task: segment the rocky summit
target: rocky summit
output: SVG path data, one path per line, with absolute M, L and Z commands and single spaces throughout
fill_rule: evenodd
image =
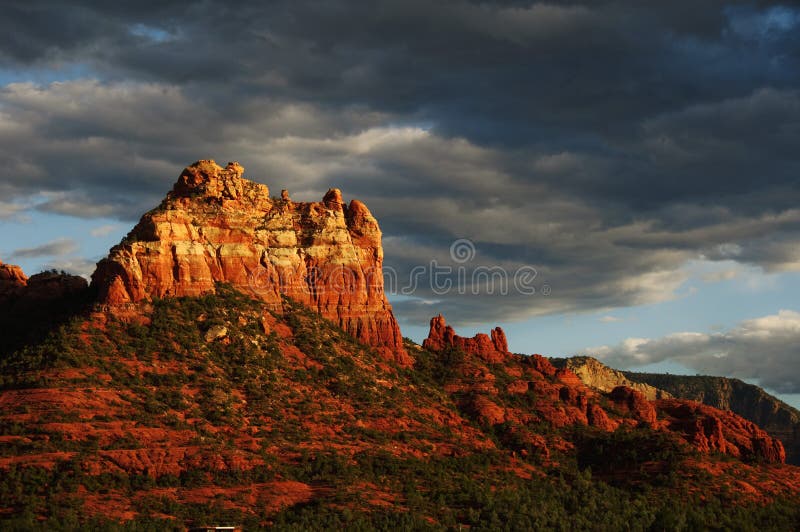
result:
M 383 290 L 381 231 L 367 207 L 331 188 L 320 202 L 294 202 L 287 190 L 273 197 L 265 185 L 244 179 L 241 165 L 200 161 L 185 169 L 172 189 L 98 265 L 89 287 L 83 278 L 52 271 L 27 277 L 17 266 L 0 265 L 0 530 L 179 530 L 216 525 L 302 530 L 590 529 L 594 530 L 795 529 L 800 522 L 800 468 L 785 463 L 786 452 L 779 438 L 738 414 L 671 394 L 591 360 L 568 362 L 511 352 L 502 327 L 470 337 L 460 336 L 441 314 L 431 318 L 428 337 L 420 345 L 402 337 Z
M 317 311 L 357 338 L 380 349 L 386 356 L 408 366 L 411 362 L 404 350 L 399 328 L 383 289 L 381 232 L 377 222 L 365 205 L 356 199 L 345 204 L 339 189 L 330 189 L 321 202 L 294 202 L 285 190 L 280 198 L 271 197 L 267 186 L 243 178 L 244 168 L 237 163 L 229 163 L 224 169 L 211 160 L 201 160 L 184 169 L 171 191 L 158 207 L 147 213 L 121 243 L 113 248 L 107 258 L 99 263 L 92 279 L 101 301 L 110 307 L 119 307 L 156 297 L 195 296 L 214 292 L 216 283 L 222 282 L 261 299 L 272 309 L 280 309 L 284 295 Z

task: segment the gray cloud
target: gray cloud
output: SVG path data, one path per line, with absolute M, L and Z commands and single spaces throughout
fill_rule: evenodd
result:
M 800 313 L 790 310 L 782 310 L 777 314 L 744 321 L 729 331 L 714 333 L 682 332 L 655 339 L 630 338 L 615 346 L 604 346 L 587 349 L 583 354 L 594 356 L 614 367 L 629 368 L 662 361 L 674 361 L 705 374 L 724 375 L 753 380 L 779 393 L 800 393 L 800 354 L 797 347 L 800 340 Z
M 53 256 L 62 256 L 75 253 L 78 249 L 78 243 L 69 238 L 60 238 L 35 247 L 15 249 L 10 255 L 15 258 L 33 258 Z
M 87 218 L 112 216 L 130 223 L 159 202 L 184 165 L 200 158 L 241 161 L 249 176 L 277 190 L 288 187 L 295 199 L 318 199 L 330 185 L 367 202 L 380 221 L 386 237 L 386 264 L 407 278 L 412 269 L 435 258 L 445 265 L 452 240 L 468 237 L 478 250 L 468 267 L 535 268 L 537 288 L 549 284 L 551 295 L 436 294 L 422 278 L 416 296 L 395 305 L 404 320 L 424 324 L 431 313 L 430 301 L 454 320 L 482 322 L 654 302 L 674 297 L 692 260 L 731 261 L 772 270 L 800 270 L 798 200 L 800 80 L 797 10 L 771 3 L 677 1 L 642 7 L 639 2 L 391 2 L 205 2 L 188 7 L 182 2 L 111 3 L 86 1 L 64 6 L 58 2 L 11 5 L 0 24 L 0 62 L 11 70 L 80 71 L 80 78 L 50 84 L 6 83 L 0 93 L 0 216 L 17 216 L 16 205 Z

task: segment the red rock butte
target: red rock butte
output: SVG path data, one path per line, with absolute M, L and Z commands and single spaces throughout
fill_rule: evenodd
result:
M 376 220 L 364 204 L 356 200 L 345 205 L 339 189 L 330 189 L 321 202 L 293 202 L 285 192 L 278 198 L 271 198 L 267 186 L 242 178 L 244 168 L 234 161 L 223 168 L 211 160 L 201 160 L 184 169 L 171 191 L 158 207 L 145 214 L 131 232 L 100 262 L 92 278 L 101 302 L 113 309 L 156 297 L 175 296 L 196 296 L 215 291 L 216 282 L 227 283 L 262 300 L 275 310 L 281 310 L 283 294 L 317 311 L 360 340 L 377 348 L 386 356 L 404 365 L 411 365 L 412 361 L 403 348 L 400 330 L 384 292 L 382 235 Z

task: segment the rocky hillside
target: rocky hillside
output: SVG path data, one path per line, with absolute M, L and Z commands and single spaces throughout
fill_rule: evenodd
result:
M 625 376 L 631 380 L 660 388 L 677 397 L 694 400 L 722 410 L 729 410 L 757 424 L 782 441 L 786 448 L 788 461 L 794 464 L 800 465 L 800 412 L 754 385 L 748 384 L 738 379 L 706 376 L 688 376 L 624 372 Z
M 696 401 L 723 411 L 730 411 L 758 425 L 785 445 L 788 463 L 800 465 L 800 412 L 756 386 L 745 383 L 737 379 L 720 377 L 641 373 L 616 370 L 591 357 L 578 356 L 569 358 L 556 358 L 550 359 L 555 366 L 568 369 L 575 373 L 585 385 L 597 390 L 607 392 L 618 386 L 626 386 L 641 392 L 650 400 L 671 398 L 671 397 Z
M 676 519 L 700 526 L 722 516 L 723 525 L 793 519 L 800 488 L 800 469 L 782 465 L 782 447 L 757 427 L 732 414 L 673 400 L 649 402 L 637 391 L 620 386 L 607 395 L 589 389 L 569 371 L 556 369 L 544 357 L 506 354 L 502 362 L 478 348 L 468 351 L 444 342 L 435 352 L 407 342 L 412 369 L 386 359 L 313 311 L 286 298 L 279 313 L 228 286 L 217 285 L 214 295 L 151 300 L 135 318 L 106 312 L 100 307 L 76 317 L 42 342 L 3 357 L 0 366 L 0 518 L 7 528 L 110 527 L 109 520 L 128 522 L 132 529 L 220 523 L 243 523 L 252 528 L 273 524 L 283 528 L 357 527 L 450 529 L 468 525 L 492 529 L 510 522 L 517 528 L 647 527 Z
M 295 530 L 612 529 L 796 529 L 800 519 L 800 468 L 785 464 L 784 445 L 755 424 L 731 412 L 672 397 L 652 401 L 630 385 L 601 390 L 589 387 L 568 367 L 557 368 L 544 356 L 510 354 L 502 328 L 470 338 L 459 336 L 442 315 L 434 318 L 423 346 L 402 339 L 381 285 L 369 272 L 381 266 L 380 229 L 366 207 L 354 201 L 345 206 L 334 189 L 321 202 L 295 203 L 285 194 L 273 199 L 264 186 L 243 179 L 241 167 L 202 161 L 186 169 L 169 195 L 98 265 L 91 288 L 57 272 L 28 278 L 17 268 L 0 264 L 3 342 L 0 346 L 0 530 L 183 530 L 188 526 L 227 524 Z
M 670 393 L 646 383 L 629 379 L 623 372 L 608 367 L 592 357 L 578 356 L 569 358 L 552 358 L 551 361 L 556 367 L 568 369 L 577 375 L 584 384 L 592 388 L 608 393 L 618 386 L 625 386 L 640 392 L 649 400 L 664 399 L 673 397 Z

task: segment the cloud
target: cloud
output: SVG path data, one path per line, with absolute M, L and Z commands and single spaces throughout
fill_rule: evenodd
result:
M 17 204 L 10 202 L 0 201 L 0 220 L 8 220 L 18 218 L 21 214 L 24 209 L 24 205 Z
M 6 185 L 38 193 L 37 210 L 90 218 L 115 216 L 131 221 L 159 202 L 185 163 L 197 158 L 225 154 L 219 160 L 237 159 L 246 165 L 247 175 L 276 189 L 288 188 L 296 200 L 318 199 L 331 185 L 342 188 L 346 196 L 364 199 L 379 219 L 386 236 L 386 264 L 407 279 L 414 268 L 436 259 L 447 265 L 451 242 L 462 237 L 474 241 L 478 254 L 467 268 L 502 268 L 510 278 L 521 268 L 535 268 L 537 293 L 474 293 L 472 289 L 440 295 L 433 292 L 430 276 L 421 278 L 414 294 L 422 301 L 439 300 L 442 311 L 465 322 L 500 321 L 561 312 L 588 311 L 669 300 L 687 279 L 686 262 L 704 256 L 711 260 L 751 260 L 768 266 L 794 264 L 797 210 L 746 217 L 722 207 L 705 214 L 683 204 L 632 219 L 621 209 L 574 193 L 564 182 L 604 168 L 586 154 L 484 146 L 462 137 L 445 137 L 433 130 L 414 125 L 385 125 L 388 116 L 354 108 L 331 110 L 309 104 L 273 105 L 267 116 L 254 112 L 250 121 L 227 125 L 214 109 L 198 108 L 185 89 L 138 83 L 106 84 L 86 79 L 43 86 L 16 84 L 5 90 L 6 129 L 23 133 L 6 136 L 8 157 L 24 163 Z M 407 301 L 395 305 L 405 322 L 425 323 L 430 307 Z M 220 121 L 218 131 L 207 134 L 207 123 Z M 691 224 L 680 214 L 690 210 Z M 784 242 L 775 240 L 775 234 L 785 234 Z
M 250 177 L 302 200 L 317 199 L 332 185 L 367 203 L 381 222 L 386 244 L 386 264 L 404 277 L 434 259 L 448 265 L 450 243 L 463 237 L 472 240 L 478 253 L 468 268 L 536 269 L 536 294 L 434 293 L 429 276 L 421 279 L 415 297 L 394 305 L 405 322 L 427 323 L 431 300 L 453 320 L 484 322 L 623 307 L 678 297 L 694 261 L 723 262 L 729 271 L 800 271 L 800 190 L 797 186 L 800 104 L 800 41 L 793 25 L 799 11 L 770 2 L 751 5 L 680 0 L 641 7 L 638 2 L 423 2 L 419 1 L 230 3 L 211 0 L 187 8 L 184 2 L 147 2 L 133 6 L 91 1 L 7 9 L 0 23 L 0 79 L 15 79 L 0 89 L 0 215 L 14 216 L 10 206 L 35 204 L 34 210 L 87 218 L 118 218 L 126 226 L 159 202 L 184 166 L 197 159 L 240 160 Z
M 51 256 L 62 256 L 75 253 L 79 248 L 78 243 L 72 239 L 68 238 L 60 238 L 35 247 L 15 249 L 10 256 L 17 258 L 35 258 Z
M 607 315 L 600 318 L 599 319 L 600 322 L 605 323 L 614 323 L 624 321 L 622 318 L 617 317 L 609 315 Z
M 776 314 L 744 321 L 728 331 L 709 333 L 681 332 L 654 339 L 640 338 L 630 338 L 616 345 L 590 348 L 580 353 L 596 357 L 613 367 L 634 369 L 638 366 L 667 361 L 676 362 L 704 374 L 724 375 L 753 380 L 779 393 L 800 393 L 800 353 L 797 348 L 800 343 L 800 312 L 789 310 L 781 310 Z
M 42 267 L 42 271 L 51 270 L 64 271 L 73 275 L 79 275 L 89 280 L 96 267 L 96 261 L 89 260 L 79 257 L 70 257 L 46 262 Z
M 119 225 L 111 224 L 107 224 L 105 225 L 99 226 L 91 230 L 90 231 L 90 235 L 94 237 L 101 237 L 106 236 L 118 230 L 120 227 Z

